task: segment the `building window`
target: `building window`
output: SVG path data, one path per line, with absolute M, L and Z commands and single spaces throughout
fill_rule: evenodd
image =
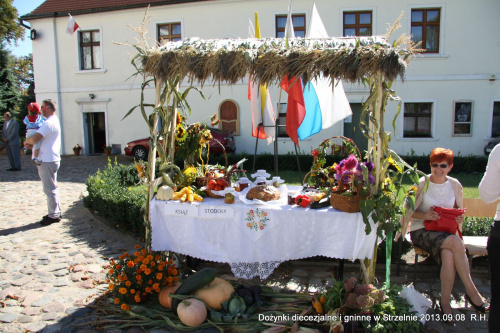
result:
M 306 33 L 305 21 L 305 14 L 299 14 L 295 15 L 292 15 L 292 19 L 295 37 L 305 37 Z M 276 37 L 281 38 L 285 38 L 285 32 L 287 17 L 287 15 L 276 15 Z
M 358 12 L 343 12 L 343 37 L 354 36 L 372 36 L 372 11 L 360 11 Z
M 434 8 L 432 9 L 412 9 L 411 16 L 411 33 L 413 42 L 417 43 L 422 41 L 421 48 L 425 49 L 427 53 L 439 53 L 440 18 L 440 8 Z
M 492 128 L 491 137 L 500 137 L 500 101 L 495 101 L 493 104 L 493 109 Z
M 432 137 L 431 129 L 432 103 L 404 103 L 404 129 L 403 138 L 428 138 Z
M 454 120 L 453 132 L 454 136 L 471 136 L 472 112 L 472 101 L 455 101 L 454 104 L 454 113 L 453 122 Z
M 181 24 L 182 23 L 178 22 L 176 23 L 160 24 L 157 26 L 158 32 L 157 30 L 158 41 L 160 45 L 162 45 L 167 42 L 175 41 L 179 41 L 182 40 L 181 31 Z
M 101 55 L 100 34 L 100 30 L 91 30 L 89 31 L 81 31 L 79 36 L 80 40 L 81 69 L 84 70 L 101 69 Z
M 279 103 L 278 106 L 278 116 L 277 120 L 278 130 L 278 137 L 289 137 L 287 133 L 286 132 L 286 119 L 287 103 Z
M 230 132 L 236 135 L 240 135 L 239 124 L 239 110 L 238 106 L 234 100 L 225 100 L 220 104 L 219 109 L 220 128 L 224 131 Z

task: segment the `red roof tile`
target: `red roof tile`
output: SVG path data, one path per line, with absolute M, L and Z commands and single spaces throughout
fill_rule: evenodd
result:
M 145 7 L 149 4 L 153 6 L 175 4 L 189 2 L 206 1 L 208 0 L 82 0 L 47 0 L 38 7 L 28 14 L 21 16 L 21 18 L 26 20 L 52 16 L 67 16 L 69 12 L 73 15 L 93 13 L 96 12 L 111 11 L 135 8 Z

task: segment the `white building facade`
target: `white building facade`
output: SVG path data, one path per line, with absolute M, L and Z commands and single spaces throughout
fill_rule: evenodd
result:
M 428 154 L 435 147 L 449 148 L 461 155 L 482 155 L 485 144 L 493 138 L 500 137 L 500 19 L 500 0 L 446 0 L 439 2 L 416 0 L 411 1 L 391 0 L 380 1 L 316 0 L 316 4 L 329 36 L 336 37 L 355 35 L 383 35 L 402 12 L 401 27 L 391 36 L 391 42 L 405 32 L 423 41 L 427 51 L 410 62 L 404 81 L 397 80 L 392 87 L 404 103 L 389 146 L 400 154 Z M 127 142 L 149 136 L 147 127 L 138 109 L 124 119 L 125 114 L 140 101 L 140 77 L 132 77 L 134 69 L 130 62 L 134 48 L 115 43 L 134 42 L 140 36 L 127 25 L 140 27 L 148 2 L 139 0 L 107 1 L 89 0 L 76 5 L 57 0 L 48 0 L 39 7 L 22 17 L 36 32 L 33 47 L 34 73 L 37 103 L 50 97 L 58 103 L 63 135 L 63 153 L 68 155 L 76 144 L 80 144 L 85 154 L 100 152 L 103 145 L 115 145 L 123 150 Z M 288 0 L 266 0 L 152 1 L 147 28 L 152 43 L 165 39 L 175 40 L 194 37 L 205 39 L 248 38 L 249 22 L 258 13 L 262 38 L 282 35 L 288 7 Z M 201 88 L 207 99 L 203 100 L 195 91 L 187 97 L 193 113 L 188 117 L 189 122 L 205 121 L 215 113 L 221 114 L 229 105 L 233 119 L 226 124 L 235 132 L 237 152 L 254 153 L 256 139 L 252 137 L 250 103 L 247 96 L 248 81 L 231 86 L 213 86 L 208 82 Z M 366 143 L 357 124 L 362 103 L 369 93 L 362 84 L 343 84 L 354 115 L 300 142 L 299 152 L 309 153 L 324 139 L 339 135 L 351 136 L 362 149 Z M 312 9 L 312 0 L 294 0 L 293 5 L 294 25 L 297 35 L 305 34 Z M 293 142 L 284 135 L 277 138 L 279 153 L 295 152 Z M 287 95 L 276 87 L 269 88 L 276 113 L 279 103 L 286 103 Z M 396 113 L 397 103 L 388 102 L 385 129 L 393 132 L 392 121 Z M 66 34 L 69 11 L 80 28 L 72 35 Z M 265 140 L 259 140 L 258 153 L 273 152 L 273 145 L 267 145 Z M 146 90 L 147 98 L 154 102 L 153 88 Z M 286 115 L 286 104 L 278 117 L 282 121 Z

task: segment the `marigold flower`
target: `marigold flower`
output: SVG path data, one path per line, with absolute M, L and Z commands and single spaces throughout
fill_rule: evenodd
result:
M 137 303 L 139 303 L 141 300 L 140 296 L 138 295 L 137 294 L 134 298 Z
M 172 271 L 172 275 L 177 275 L 178 273 L 178 271 L 174 268 Z
M 163 275 L 162 273 L 157 273 L 156 275 L 156 279 L 158 280 L 162 280 L 161 279 Z
M 152 287 L 154 289 L 160 288 L 159 287 L 159 283 L 154 283 Z
M 146 267 L 145 273 L 146 275 L 150 275 L 151 273 L 151 269 L 147 268 Z
M 114 284 L 109 284 L 108 288 L 109 290 L 113 290 L 115 286 Z
M 151 285 L 153 284 L 153 281 L 152 280 L 148 280 L 148 284 Z
M 108 273 L 112 275 L 113 273 L 114 275 L 114 269 L 110 269 Z
M 148 255 L 146 258 L 150 261 L 153 260 L 153 256 L 152 255 Z
M 136 292 L 136 290 L 135 289 L 131 289 L 130 292 L 131 294 L 135 294 Z
M 141 272 L 143 271 L 139 268 L 140 269 L 137 269 L 136 273 L 139 274 L 143 273 Z
M 178 277 L 176 276 L 173 277 L 173 282 L 178 282 Z
M 147 292 L 145 293 L 150 293 L 151 292 L 151 288 L 150 287 L 146 287 L 145 291 Z
M 140 275 L 136 275 L 136 280 L 140 281 L 142 278 L 142 276 Z
M 122 260 L 125 258 L 125 254 L 124 256 L 123 254 L 119 256 L 119 259 Z
M 134 254 L 135 257 L 139 257 L 140 256 L 140 252 L 136 251 Z
M 171 264 L 173 264 L 173 262 L 174 264 L 173 259 L 169 259 L 168 263 Z
M 138 249 L 141 247 L 139 245 L 135 245 L 135 248 Z
M 114 301 L 115 304 L 119 304 L 120 303 L 120 299 L 119 298 L 115 298 Z
M 118 264 L 114 267 L 118 270 L 121 269 L 121 265 L 119 264 Z
M 155 267 L 156 265 L 157 264 L 153 261 L 151 261 L 150 264 L 151 267 Z
M 164 269 L 164 265 L 160 264 L 159 266 L 158 264 L 158 270 L 162 271 Z
M 129 287 L 131 286 L 131 282 L 130 281 L 126 281 L 125 284 L 128 288 Z
M 137 284 L 142 285 L 143 280 L 142 282 L 142 280 L 138 280 L 137 283 Z
M 132 261 L 128 261 L 127 266 L 130 268 L 134 266 L 134 262 Z
M 126 311 L 130 310 L 130 307 L 124 303 L 121 305 L 121 309 Z
M 168 276 L 170 277 L 167 277 L 167 281 L 170 283 L 172 283 L 173 279 L 172 276 Z
M 144 271 L 146 270 L 147 266 L 144 264 L 143 263 L 140 267 L 141 270 Z
M 155 258 L 156 261 L 158 261 L 162 258 L 158 255 L 156 255 Z
M 128 293 L 127 292 L 126 288 L 119 288 L 119 293 L 124 294 Z
M 142 250 L 140 252 L 143 254 L 141 255 L 146 255 L 147 253 L 148 252 L 144 249 L 140 249 Z
M 146 258 L 147 259 L 145 259 L 141 262 L 145 265 L 148 265 L 150 261 L 150 260 Z
M 171 275 L 172 275 L 172 269 L 173 268 L 169 267 L 167 269 L 168 274 Z

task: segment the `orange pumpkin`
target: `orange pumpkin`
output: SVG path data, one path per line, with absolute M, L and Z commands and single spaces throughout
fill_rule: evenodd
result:
M 166 286 L 162 287 L 159 293 L 159 301 L 161 305 L 167 308 L 172 308 L 172 297 L 169 297 L 169 293 L 174 294 L 177 289 L 179 288 L 180 284 L 181 283 L 177 283 L 171 286 Z
M 207 316 L 207 310 L 205 304 L 201 301 L 197 299 L 193 298 L 187 298 L 180 303 L 177 309 L 177 313 L 180 320 L 184 325 L 189 326 L 196 326 L 202 324 L 206 320 Z

